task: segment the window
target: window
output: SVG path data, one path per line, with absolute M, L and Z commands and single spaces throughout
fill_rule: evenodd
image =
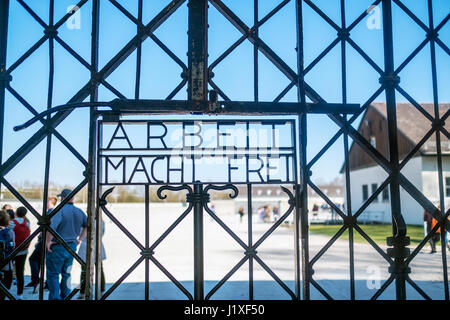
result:
M 389 201 L 389 191 L 388 187 L 385 187 L 382 192 L 382 201 L 385 202 Z
M 362 185 L 362 189 L 363 201 L 366 201 L 368 198 L 368 185 Z
M 371 192 L 373 195 L 376 191 L 378 187 L 379 186 L 375 183 L 373 184 L 371 184 Z M 375 197 L 374 202 L 378 202 L 378 197 L 379 196 Z
M 446 197 L 450 197 L 450 177 L 446 177 L 445 180 L 446 196 Z

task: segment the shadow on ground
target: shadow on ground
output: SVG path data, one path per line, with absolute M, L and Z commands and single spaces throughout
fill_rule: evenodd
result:
M 246 281 L 226 281 L 210 298 L 210 300 L 249 300 L 249 283 Z M 253 295 L 255 300 L 291 300 L 291 296 L 275 281 L 254 281 Z M 149 300 L 185 300 L 189 298 L 171 282 L 154 282 L 149 284 Z M 105 299 L 110 300 L 141 300 L 145 299 L 145 283 L 123 283 Z M 333 299 L 340 300 L 350 300 L 350 281 L 346 280 L 317 280 L 318 285 L 324 289 Z M 355 283 L 355 289 L 356 299 L 361 300 L 370 300 L 377 291 L 377 283 L 371 282 L 369 283 L 365 280 L 357 280 Z M 430 298 L 438 300 L 444 299 L 444 288 L 442 282 L 422 281 L 415 282 Z M 378 300 L 395 300 L 395 281 L 379 296 Z M 413 287 L 407 284 L 407 300 L 420 300 L 424 299 Z M 326 299 L 315 287 L 311 285 L 311 300 L 324 300 Z M 182 281 L 181 284 L 192 296 L 194 291 L 194 285 L 193 281 Z M 216 285 L 218 281 L 205 281 L 205 297 Z M 295 285 L 294 281 L 285 281 L 284 283 L 294 294 L 295 290 Z M 107 285 L 107 289 L 111 286 Z M 375 288 L 371 287 L 375 284 Z

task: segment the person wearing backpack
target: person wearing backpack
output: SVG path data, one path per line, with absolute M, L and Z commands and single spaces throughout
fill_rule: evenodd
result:
M 15 248 L 19 247 L 30 235 L 31 233 L 29 220 L 26 218 L 27 210 L 25 207 L 19 207 L 16 211 L 16 216 L 13 221 L 15 226 L 13 230 L 15 237 Z M 19 253 L 14 257 L 15 267 L 17 282 L 17 299 L 22 300 L 23 291 L 24 285 L 24 271 L 26 259 L 28 252 L 29 242 Z
M 5 259 L 13 252 L 14 248 L 14 233 L 9 227 L 10 218 L 8 213 L 4 210 L 0 210 L 0 240 L 3 246 L 3 252 L 1 252 L 0 261 L 0 271 L 1 275 L 0 280 L 4 287 L 5 287 L 9 290 L 11 287 L 13 274 L 12 269 L 13 269 L 11 260 L 3 266 Z M 5 294 L 0 288 L 0 301 L 5 299 Z

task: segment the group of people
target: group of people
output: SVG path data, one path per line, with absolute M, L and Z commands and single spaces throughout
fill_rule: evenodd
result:
M 1 262 L 6 261 L 6 259 L 15 249 L 20 247 L 21 249 L 0 271 L 0 275 L 1 283 L 8 289 L 10 289 L 15 275 L 17 290 L 17 298 L 22 300 L 24 285 L 24 271 L 29 244 L 24 242 L 29 236 L 31 232 L 30 227 L 30 221 L 26 218 L 27 210 L 24 206 L 18 207 L 15 212 L 12 207 L 8 205 L 4 205 L 0 211 L 0 241 L 2 241 L 2 256 Z M 4 300 L 5 294 L 0 290 L 0 300 Z
M 17 284 L 17 299 L 23 299 L 24 279 L 24 269 L 30 241 L 24 243 L 31 233 L 30 222 L 26 217 L 27 211 L 26 207 L 18 207 L 15 212 L 10 205 L 4 205 L 0 211 L 0 242 L 2 246 L 3 255 L 0 260 L 0 265 L 7 260 L 9 255 L 18 248 L 22 248 L 15 255 L 0 271 L 0 281 L 8 290 L 12 287 L 14 270 Z M 34 294 L 40 282 L 40 272 L 43 250 L 45 246 L 46 283 L 45 287 L 49 292 L 49 300 L 63 300 L 71 293 L 71 272 L 74 256 L 48 231 L 44 240 L 40 234 L 35 247 L 28 260 L 31 272 L 31 281 L 25 287 L 32 287 Z M 86 254 L 87 216 L 82 210 L 75 206 L 71 197 L 67 202 L 51 219 L 50 226 L 74 253 L 79 245 L 78 256 L 86 262 Z M 84 298 L 85 290 L 85 271 L 82 267 L 80 278 L 80 288 L 79 299 Z M 49 197 L 47 214 L 51 213 L 57 203 L 57 197 Z M 72 190 L 64 189 L 58 196 L 63 201 L 70 196 Z M 105 291 L 105 278 L 102 265 L 101 268 L 101 292 Z M 106 259 L 106 254 L 102 243 L 101 245 L 101 256 L 102 260 Z M 0 300 L 4 300 L 5 295 L 0 289 Z M 102 220 L 102 237 L 104 233 L 104 224 Z
M 273 206 L 272 208 L 268 205 L 264 205 L 260 207 L 259 206 L 257 213 L 260 221 L 267 223 L 268 222 L 275 222 L 279 219 L 280 215 L 280 211 L 278 206 Z
M 324 203 L 320 205 L 316 203 L 314 203 L 311 212 L 312 210 L 312 217 L 313 219 L 318 218 L 319 211 L 329 211 L 331 214 L 331 221 L 335 221 L 338 215 L 334 207 L 329 205 L 326 203 Z M 345 204 L 335 203 L 336 208 L 343 211 L 345 210 Z

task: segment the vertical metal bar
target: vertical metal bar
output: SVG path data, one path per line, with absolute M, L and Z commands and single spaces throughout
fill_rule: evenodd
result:
M 43 294 L 44 296 L 44 285 L 45 271 L 46 251 L 46 242 L 47 230 L 46 226 L 42 226 L 41 237 L 41 255 L 39 273 L 40 273 L 39 286 L 39 300 L 43 300 L 44 299 Z M 44 217 L 45 216 L 47 212 L 43 212 Z
M 149 227 L 150 229 L 149 222 L 149 204 L 150 200 L 149 193 L 149 186 L 147 183 L 145 186 L 145 247 L 148 251 L 149 245 Z M 145 262 L 145 301 L 149 300 L 149 259 L 150 258 L 146 257 Z
M 85 290 L 86 300 L 91 300 L 93 296 L 92 279 L 94 272 L 94 266 L 95 262 L 94 257 L 94 222 L 95 216 L 98 216 L 98 210 L 97 206 L 98 196 L 96 164 L 97 164 L 97 133 L 98 135 L 96 108 L 92 107 L 90 111 L 89 142 L 88 167 L 86 169 L 86 173 L 88 180 L 88 194 L 87 213 L 88 217 L 87 230 L 86 267 Z M 96 75 L 98 71 L 98 54 L 99 32 L 99 14 L 100 4 L 99 0 L 93 0 L 92 5 L 92 22 L 91 45 L 91 76 L 90 101 L 95 102 L 98 98 L 98 84 Z M 98 298 L 98 290 L 96 290 L 96 294 L 94 298 Z M 97 251 L 97 256 L 101 255 L 101 251 Z M 98 234 L 101 230 L 97 229 Z
M 137 46 L 136 55 L 136 73 L 135 94 L 135 99 L 139 99 L 140 91 L 140 82 L 142 55 L 142 42 L 139 42 Z M 139 0 L 138 5 L 138 20 L 139 24 L 137 26 L 137 33 L 139 34 L 142 30 L 142 26 L 143 4 L 143 0 Z
M 11 79 L 10 75 L 6 73 L 7 44 L 9 12 L 9 0 L 1 0 L 0 5 L 0 165 L 3 160 L 3 149 L 4 127 L 5 101 L 6 86 Z M 0 195 L 1 193 L 1 183 L 0 185 Z
M 198 103 L 207 100 L 207 91 L 208 77 L 207 72 L 208 68 L 207 55 L 208 0 L 189 0 L 188 5 L 189 12 L 188 27 L 188 99 Z M 199 300 L 203 300 L 204 296 L 203 246 L 203 188 L 202 184 L 198 182 L 194 184 L 194 196 L 195 200 L 194 205 L 194 299 Z M 196 110 L 202 111 L 200 105 L 201 104 L 197 104 Z
M 348 151 L 348 133 L 344 131 L 344 145 L 345 167 L 346 194 L 347 196 L 346 200 L 347 206 L 347 216 L 352 217 L 351 197 L 350 178 L 349 158 Z M 350 275 L 350 294 L 351 300 L 355 300 L 355 280 L 354 257 L 354 231 L 353 226 L 350 225 L 348 229 L 349 235 L 349 259 L 350 269 L 349 267 Z M 346 39 L 344 34 L 341 38 L 341 70 L 342 92 L 342 103 L 345 104 L 347 103 L 347 94 L 346 61 Z M 342 33 L 346 33 L 345 0 L 341 0 L 341 23 Z M 347 115 L 344 115 L 346 121 L 347 119 Z
M 99 206 L 100 205 L 95 205 L 95 246 L 94 252 L 96 253 L 95 256 L 95 299 L 100 301 L 102 293 L 101 289 L 102 267 L 102 235 L 103 231 L 102 224 L 102 211 Z M 102 190 L 99 183 L 102 179 L 100 167 L 100 159 L 97 152 L 95 152 L 96 157 L 95 158 L 95 168 L 94 170 L 96 178 L 95 194 L 94 199 L 100 199 Z M 94 114 L 94 119 L 96 126 L 94 129 L 96 134 L 98 134 L 98 123 L 96 114 Z M 99 137 L 95 136 L 97 149 L 99 144 Z
M 299 229 L 301 241 L 301 255 L 302 277 L 302 296 L 304 300 L 310 300 L 310 271 L 309 260 L 308 225 L 308 199 L 307 190 L 309 175 L 309 171 L 307 165 L 306 151 L 307 139 L 307 117 L 305 112 L 298 115 L 299 135 L 299 174 L 300 182 L 296 187 L 296 195 L 297 203 L 296 208 L 300 213 L 298 219 L 300 224 Z M 304 60 L 303 33 L 302 0 L 296 0 L 297 55 L 298 77 L 298 81 L 297 85 L 298 91 L 298 99 L 302 105 L 302 109 L 306 111 L 306 93 L 304 79 Z
M 257 43 L 254 43 L 253 49 L 254 67 L 254 100 L 255 102 L 259 101 L 259 71 L 258 56 L 259 52 Z M 258 25 L 258 0 L 254 0 L 254 26 Z M 256 27 L 254 31 L 256 38 L 258 38 L 259 33 L 259 29 L 260 28 Z
M 252 186 L 249 182 L 249 184 L 247 184 L 247 204 L 248 226 L 248 246 L 250 249 L 253 245 L 253 237 L 252 232 L 253 234 L 252 222 L 253 224 L 252 217 Z M 254 285 L 253 268 L 253 264 L 254 260 L 252 255 L 249 258 L 249 300 L 254 300 Z
M 94 198 L 96 199 L 95 208 L 95 220 L 97 233 L 96 231 L 95 236 L 95 249 L 94 249 L 97 253 L 94 258 L 94 262 L 96 267 L 95 272 L 95 282 L 96 286 L 95 297 L 96 300 L 100 300 L 102 295 L 99 290 L 98 290 L 101 277 L 102 268 L 103 268 L 101 257 L 102 228 L 102 217 L 103 211 L 97 201 L 102 196 L 103 192 L 102 186 L 100 184 L 103 179 L 103 173 L 101 164 L 102 164 L 100 156 L 100 148 L 103 135 L 102 136 L 103 129 L 100 125 L 98 119 L 98 113 L 93 112 L 94 121 L 97 123 L 95 128 L 96 132 L 96 142 L 97 150 L 95 153 L 95 173 L 96 171 L 95 180 L 96 180 L 95 185 L 96 185 Z
M 194 207 L 194 300 L 204 300 L 204 280 L 203 241 L 203 185 L 199 182 L 194 183 L 194 200 L 195 198 Z
M 437 82 L 436 52 L 435 49 L 435 41 L 434 37 L 430 37 L 430 49 L 432 73 L 433 95 L 435 120 L 439 122 L 440 116 Z M 441 212 L 443 215 L 445 212 L 445 207 L 444 188 L 443 183 L 444 179 L 443 174 L 442 157 L 442 153 L 440 131 L 436 129 L 437 166 L 438 168 L 438 179 L 439 193 Z M 448 271 L 447 268 L 447 259 L 445 237 L 446 232 L 444 226 L 441 227 L 441 245 L 443 269 L 444 291 L 445 299 L 449 301 Z M 432 0 L 428 0 L 428 6 L 429 26 L 430 32 L 434 32 Z
M 350 178 L 349 157 L 349 149 L 348 136 L 347 132 L 344 132 L 344 142 L 345 170 L 346 190 L 346 194 L 347 214 L 351 219 L 352 215 L 351 191 Z M 348 227 L 349 237 L 349 256 L 350 262 L 349 260 L 350 266 L 350 292 L 351 300 L 355 300 L 355 279 L 354 256 L 354 229 L 351 225 Z
M 295 280 L 295 295 L 297 300 L 301 300 L 301 259 L 302 255 L 300 250 L 303 249 L 300 245 L 300 239 L 302 234 L 301 229 L 303 225 L 303 219 L 301 218 L 302 210 L 302 193 L 301 186 L 298 182 L 294 185 L 295 203 L 295 209 L 293 217 L 294 225 L 294 256 Z
M 301 234 L 300 230 L 301 224 L 300 226 L 301 206 L 301 189 L 299 179 L 297 152 L 296 122 L 295 121 L 291 124 L 292 126 L 291 130 L 292 138 L 292 144 L 294 148 L 293 164 L 292 168 L 294 184 L 295 205 L 295 209 L 293 213 L 294 229 L 294 258 L 295 278 L 294 276 L 296 297 L 299 301 L 301 298 L 301 280 L 302 276 L 301 271 L 301 259 L 302 255 L 300 241 Z
M 207 72 L 208 68 L 207 57 L 207 50 L 208 6 L 208 0 L 189 0 L 188 4 L 189 10 L 188 29 L 188 99 L 198 103 L 196 108 L 198 111 L 202 111 L 199 102 L 206 101 L 207 99 L 207 91 L 208 77 Z
M 96 253 L 95 256 L 95 299 L 100 301 L 101 297 L 101 283 L 102 261 L 102 252 L 101 248 L 102 240 L 102 213 L 99 206 L 95 206 L 95 243 L 94 241 L 95 247 L 94 252 Z M 95 199 L 99 199 L 101 190 L 97 182 L 96 190 Z M 100 174 L 101 173 L 97 172 L 97 176 L 100 181 Z M 97 164 L 96 168 L 99 168 L 98 157 L 97 158 Z
M 391 175 L 392 179 L 390 185 L 391 209 L 393 220 L 393 234 L 395 239 L 400 240 L 394 242 L 394 250 L 392 251 L 394 256 L 394 265 L 391 270 L 395 273 L 396 293 L 396 299 L 401 300 L 406 300 L 406 279 L 404 271 L 404 258 L 402 256 L 399 244 L 406 234 L 406 226 L 404 223 L 401 212 L 400 186 L 398 177 L 399 169 L 399 162 L 397 132 L 396 107 L 395 88 L 397 79 L 394 73 L 393 33 L 392 20 L 392 0 L 382 0 L 383 29 L 384 51 L 385 73 L 382 78 L 385 89 L 386 97 L 387 119 L 389 147 L 390 164 L 392 171 Z
M 44 186 L 42 214 L 44 216 L 46 215 L 48 210 L 47 205 L 49 181 L 50 162 L 51 154 L 52 137 L 51 133 L 47 133 L 46 144 L 46 148 L 44 176 Z M 49 37 L 49 80 L 48 85 L 47 108 L 49 110 L 52 106 L 53 87 L 54 73 L 54 41 L 53 37 Z M 39 299 L 43 301 L 44 281 L 45 267 L 46 247 L 45 245 L 46 241 L 48 224 L 44 224 L 42 232 L 42 252 L 40 270 L 40 274 L 41 272 Z M 49 16 L 49 28 L 53 28 L 54 18 L 54 0 L 50 1 Z M 48 120 L 52 117 L 49 115 L 46 120 Z
M 50 161 L 51 153 L 52 135 L 50 132 L 47 134 L 46 145 L 46 153 L 45 168 L 44 179 L 43 208 L 43 212 L 47 212 L 47 203 L 48 193 L 49 179 Z M 49 37 L 49 77 L 48 88 L 47 105 L 47 109 L 50 109 L 52 106 L 53 88 L 54 78 L 54 41 L 53 37 Z M 53 28 L 54 10 L 54 0 L 50 0 L 49 24 L 49 28 Z M 46 120 L 50 120 L 51 116 L 49 115 Z

